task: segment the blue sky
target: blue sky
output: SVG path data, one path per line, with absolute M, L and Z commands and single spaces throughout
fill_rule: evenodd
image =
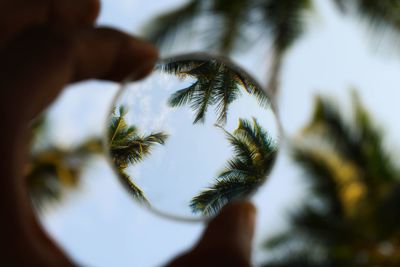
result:
M 281 93 L 279 101 L 281 119 L 286 135 L 294 135 L 310 115 L 314 94 L 322 92 L 337 99 L 345 112 L 349 110 L 349 88 L 357 88 L 363 101 L 387 132 L 388 146 L 392 146 L 400 131 L 397 114 L 400 91 L 397 87 L 400 83 L 400 54 L 393 49 L 386 49 L 385 42 L 373 35 L 366 25 L 355 18 L 346 18 L 337 13 L 326 0 L 315 0 L 315 12 L 309 15 L 309 29 L 303 38 L 291 49 L 286 58 L 281 80 Z M 67 202 L 58 209 L 51 210 L 41 219 L 48 231 L 67 251 L 76 261 L 86 266 L 157 266 L 195 243 L 204 227 L 201 223 L 185 223 L 166 219 L 153 214 L 137 206 L 121 188 L 106 161 L 99 157 L 89 162 L 80 190 L 71 194 Z M 53 124 L 50 134 L 50 139 L 67 146 L 89 135 L 101 133 L 107 109 L 119 86 L 112 83 L 101 83 L 91 81 L 68 88 L 49 112 Z M 287 208 L 295 208 L 299 200 L 306 197 L 305 187 L 301 182 L 301 171 L 296 168 L 283 152 L 267 184 L 263 186 L 255 197 L 254 202 L 258 208 L 257 225 L 254 253 L 255 262 L 263 257 L 260 251 L 260 242 L 268 236 L 286 227 Z M 150 15 L 184 1 L 105 0 L 98 24 L 117 27 L 135 33 Z M 255 45 L 248 53 L 234 56 L 234 60 L 262 81 L 267 72 L 268 50 Z
M 202 214 L 193 214 L 189 206 L 191 199 L 212 184 L 217 175 L 227 164 L 228 160 L 232 158 L 232 149 L 222 129 L 215 126 L 217 116 L 214 111 L 214 106 L 208 109 L 204 123 L 192 124 L 195 116 L 189 104 L 182 107 L 172 108 L 167 104 L 168 99 L 177 90 L 186 88 L 196 81 L 192 78 L 183 79 L 157 71 L 140 82 L 127 83 L 124 87 L 124 91 L 117 97 L 116 107 L 122 106 L 127 109 L 126 120 L 129 125 L 135 125 L 139 129 L 141 134 L 149 134 L 153 132 L 163 132 L 169 135 L 164 146 L 158 145 L 152 150 L 151 156 L 143 161 L 128 168 L 127 172 L 134 181 L 144 192 L 152 207 L 158 211 L 176 216 L 191 218 L 200 218 Z M 264 128 L 275 143 L 279 143 L 277 120 L 271 108 L 260 106 L 256 98 L 246 92 L 245 87 L 239 86 L 241 96 L 230 105 L 228 112 L 228 119 L 223 128 L 232 133 L 238 126 L 239 118 L 249 120 L 256 118 L 259 124 Z

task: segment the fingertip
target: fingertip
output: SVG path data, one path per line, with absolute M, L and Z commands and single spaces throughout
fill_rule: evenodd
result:
M 90 78 L 94 78 L 119 82 L 127 79 L 134 80 L 141 79 L 151 72 L 158 58 L 158 53 L 154 46 L 147 42 L 111 28 L 89 28 L 88 30 L 84 30 L 74 36 L 75 44 L 75 65 L 74 63 L 75 74 L 73 80 L 78 81 Z
M 118 54 L 111 70 L 104 78 L 110 80 L 119 82 L 120 81 L 127 79 L 134 81 L 139 80 L 147 76 L 153 69 L 155 64 L 158 59 L 158 52 L 156 48 L 151 44 L 146 41 L 130 36 L 126 35 L 121 37 L 122 39 L 119 48 Z
M 254 205 L 247 201 L 238 201 L 227 205 L 222 209 L 218 216 L 210 221 L 202 239 L 199 244 L 199 248 L 206 249 L 214 247 L 224 247 L 232 251 L 236 251 L 240 254 L 245 255 L 245 257 L 249 257 L 251 250 L 251 246 L 254 233 L 256 213 L 256 209 Z
M 92 25 L 98 17 L 100 10 L 100 0 L 75 0 L 65 1 L 51 0 L 50 3 L 52 3 L 51 9 L 50 20 L 57 25 L 61 27 L 70 27 L 86 25 Z
M 155 64 L 159 57 L 158 50 L 150 43 L 146 41 L 138 39 L 132 36 L 128 43 L 128 49 L 127 54 L 131 54 L 134 59 L 132 63 L 133 63 L 135 67 L 131 75 L 132 80 L 139 80 L 143 78 L 149 74 L 153 69 Z
M 230 231 L 234 233 L 238 232 L 240 233 L 244 233 L 248 236 L 252 237 L 254 230 L 256 214 L 256 208 L 251 202 L 243 200 L 244 201 L 236 201 L 226 205 L 220 212 L 218 216 L 216 217 L 210 222 L 209 227 L 211 227 L 223 230 Z
M 87 7 L 86 16 L 84 17 L 85 21 L 83 22 L 91 23 L 95 22 L 100 13 L 101 7 L 101 5 L 100 0 L 88 0 L 87 5 Z

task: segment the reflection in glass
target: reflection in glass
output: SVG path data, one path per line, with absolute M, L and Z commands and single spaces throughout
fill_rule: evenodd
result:
M 177 107 L 189 104 L 195 113 L 195 118 L 193 123 L 204 122 L 207 109 L 211 106 L 215 105 L 215 111 L 217 115 L 217 124 L 226 124 L 229 105 L 241 95 L 241 89 L 245 89 L 247 93 L 255 95 L 259 100 L 261 104 L 266 104 L 268 101 L 266 94 L 237 71 L 228 67 L 223 63 L 216 60 L 200 60 L 188 59 L 180 60 L 172 59 L 160 66 L 162 71 L 173 74 L 181 78 L 192 77 L 197 80 L 186 88 L 179 90 L 172 94 L 168 101 L 170 107 Z
M 227 165 L 223 171 L 219 173 L 212 186 L 193 198 L 191 202 L 191 207 L 194 212 L 202 212 L 206 215 L 213 214 L 217 212 L 227 203 L 232 200 L 248 196 L 259 187 L 263 183 L 273 164 L 277 150 L 274 142 L 270 137 L 267 131 L 261 127 L 254 117 L 252 122 L 246 120 L 240 119 L 238 128 L 232 134 L 223 129 L 227 139 L 231 145 L 233 150 L 233 157 L 229 159 Z
M 193 54 L 160 61 L 151 75 L 143 81 L 132 83 L 127 82 L 115 100 L 114 108 L 109 118 L 107 140 L 110 158 L 121 180 L 133 197 L 153 210 L 168 216 L 191 219 L 197 219 L 217 213 L 224 205 L 233 200 L 250 196 L 266 179 L 273 165 L 278 148 L 278 125 L 268 97 L 257 83 L 250 78 L 245 72 L 226 60 L 201 54 Z

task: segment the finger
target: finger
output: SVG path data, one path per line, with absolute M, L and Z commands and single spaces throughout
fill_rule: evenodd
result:
M 243 254 L 244 258 L 249 258 L 251 251 L 251 244 L 254 232 L 255 216 L 255 207 L 249 202 L 238 202 L 226 206 L 217 217 L 210 222 L 201 240 L 198 245 L 198 249 L 206 249 L 224 247 L 230 250 Z
M 50 22 L 58 23 L 62 25 L 72 26 L 77 25 L 91 24 L 95 22 L 100 10 L 100 0 L 45 0 L 50 4 L 49 21 Z M 32 1 L 37 1 L 35 0 L 29 0 Z
M 25 121 L 32 118 L 45 107 L 52 102 L 66 84 L 75 81 L 93 78 L 118 81 L 132 73 L 136 73 L 136 80 L 150 72 L 157 58 L 157 52 L 151 45 L 113 29 L 88 27 L 82 30 L 65 35 L 61 35 L 47 28 L 34 29 L 17 39 L 0 55 L 0 89 L 14 105 L 22 106 L 25 112 L 20 119 Z
M 152 69 L 158 57 L 158 53 L 152 45 L 148 43 L 115 30 L 108 28 L 100 28 L 96 30 L 83 31 L 75 36 L 74 55 L 74 70 L 73 81 L 79 81 L 95 77 L 99 79 L 115 81 L 120 81 L 128 76 L 135 80 L 140 79 L 147 75 Z
M 59 25 L 65 27 L 71 27 L 79 25 L 91 24 L 95 21 L 100 9 L 100 4 L 99 0 L 0 0 L 0 45 L 5 43 L 20 32 L 28 28 L 48 23 L 53 25 Z
M 171 263 L 168 267 L 195 266 L 232 266 L 243 267 L 250 266 L 251 248 L 252 240 L 254 232 L 255 216 L 255 208 L 250 202 L 237 202 L 226 206 L 217 217 L 212 220 L 209 224 L 201 239 L 192 251 L 185 255 L 178 258 Z

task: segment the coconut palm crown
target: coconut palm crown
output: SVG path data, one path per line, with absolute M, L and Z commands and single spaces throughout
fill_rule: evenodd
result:
M 125 172 L 126 168 L 141 161 L 150 155 L 154 146 L 158 144 L 163 145 L 169 136 L 162 132 L 157 132 L 146 135 L 140 134 L 138 128 L 132 125 L 128 126 L 125 119 L 126 111 L 122 105 L 118 111 L 118 115 L 114 110 L 108 130 L 108 134 L 109 142 L 108 142 L 110 157 L 116 169 L 122 184 L 126 187 L 133 197 L 149 205 L 142 190 L 133 182 L 132 178 Z
M 227 203 L 233 200 L 248 196 L 253 193 L 266 179 L 271 169 L 275 159 L 277 150 L 277 146 L 266 130 L 261 127 L 255 118 L 251 121 L 240 118 L 238 127 L 232 134 L 221 128 L 224 132 L 228 140 L 232 147 L 234 155 L 228 162 L 226 167 L 219 174 L 212 185 L 193 198 L 190 205 L 194 212 L 201 212 L 205 215 L 211 215 L 215 214 Z
M 265 263 L 265 267 L 286 266 L 334 266 L 339 267 L 350 266 L 363 267 L 382 266 L 389 267 L 400 266 L 400 169 L 388 152 L 384 143 L 382 131 L 376 126 L 358 98 L 353 96 L 354 118 L 346 122 L 332 101 L 321 98 L 317 99 L 314 115 L 310 122 L 300 135 L 293 152 L 294 159 L 304 171 L 304 175 L 310 186 L 311 191 L 308 197 L 308 201 L 291 212 L 291 226 L 287 231 L 270 238 L 266 244 L 266 249 L 276 257 Z
M 196 112 L 193 124 L 205 122 L 206 114 L 210 106 L 215 106 L 215 112 L 217 116 L 216 123 L 222 125 L 226 123 L 228 115 L 229 105 L 239 97 L 243 93 L 247 93 L 255 96 L 258 100 L 261 106 L 267 106 L 269 102 L 268 98 L 264 91 L 247 78 L 247 76 L 229 67 L 225 64 L 217 60 L 208 60 L 204 59 L 192 60 L 181 60 L 175 60 L 168 62 L 161 66 L 162 70 L 182 78 L 187 77 L 196 79 L 189 87 L 181 89 L 172 94 L 168 101 L 169 105 L 173 107 L 178 107 L 186 105 L 190 105 L 191 109 Z

